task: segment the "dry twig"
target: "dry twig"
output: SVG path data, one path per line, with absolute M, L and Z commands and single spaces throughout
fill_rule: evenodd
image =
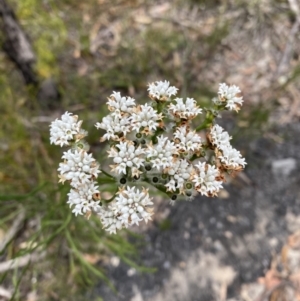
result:
M 12 296 L 12 293 L 6 289 L 2 287 L 0 287 L 0 297 L 10 300 Z
M 25 210 L 24 212 L 23 208 L 14 221 L 11 227 L 4 237 L 2 241 L 0 241 L 0 253 L 4 250 L 6 246 L 13 238 L 20 229 L 22 225 L 25 218 Z
M 40 260 L 45 257 L 46 253 L 45 251 L 43 252 L 37 252 L 12 259 L 2 263 L 0 263 L 0 273 L 3 273 L 10 270 L 17 268 L 21 268 L 29 264 L 30 263 L 36 262 Z
M 295 13 L 296 17 L 296 20 L 290 31 L 286 45 L 285 49 L 281 58 L 276 74 L 276 78 L 277 78 L 285 73 L 288 69 L 290 60 L 292 56 L 294 41 L 297 33 L 298 33 L 300 25 L 300 9 L 298 3 L 294 0 L 288 0 L 291 10 Z

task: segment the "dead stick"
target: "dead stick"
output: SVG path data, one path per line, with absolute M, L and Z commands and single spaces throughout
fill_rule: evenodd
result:
M 21 268 L 29 264 L 29 263 L 33 263 L 39 261 L 46 256 L 46 252 L 45 251 L 40 253 L 37 252 L 12 259 L 2 263 L 0 263 L 0 273 L 3 273 L 17 268 Z
M 15 219 L 11 227 L 4 237 L 2 241 L 0 241 L 0 253 L 3 251 L 6 246 L 13 238 L 20 229 L 25 218 L 25 212 L 26 211 L 22 210 Z
M 31 46 L 31 44 L 28 37 L 23 30 L 18 21 L 13 11 L 6 2 L 5 0 L 0 0 L 0 15 L 2 18 L 2 31 L 4 35 L 5 39 L 3 46 L 4 50 L 9 57 L 16 65 L 21 72 L 25 80 L 26 84 L 32 84 L 36 86 L 38 83 L 37 76 L 33 68 L 33 65 L 36 60 L 36 57 Z
M 296 1 L 294 0 L 289 0 L 290 7 L 291 9 L 295 14 L 297 18 L 290 31 L 286 45 L 276 73 L 276 78 L 277 78 L 284 73 L 288 69 L 290 60 L 292 56 L 293 46 L 296 34 L 297 34 L 300 26 L 300 10 L 298 5 Z
M 0 297 L 2 297 L 9 300 L 10 298 L 11 300 L 12 294 L 12 293 L 6 289 L 2 287 L 0 287 Z

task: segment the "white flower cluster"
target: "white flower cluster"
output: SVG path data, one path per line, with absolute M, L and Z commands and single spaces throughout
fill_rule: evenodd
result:
M 116 233 L 116 230 L 136 224 L 143 220 L 146 222 L 151 219 L 152 211 L 151 207 L 152 203 L 147 189 L 140 190 L 135 188 L 125 187 L 120 190 L 117 197 L 111 203 L 107 204 L 101 200 L 99 188 L 96 181 L 100 172 L 99 165 L 93 157 L 85 151 L 86 142 L 82 140 L 84 136 L 80 133 L 87 133 L 81 129 L 82 121 L 77 122 L 78 117 L 74 116 L 67 112 L 62 116 L 60 120 L 56 119 L 50 126 L 50 141 L 61 146 L 65 145 L 71 145 L 71 149 L 63 153 L 63 162 L 59 164 L 59 182 L 68 181 L 72 187 L 68 195 L 68 199 L 67 203 L 72 207 L 72 211 L 76 216 L 85 214 L 87 218 L 94 211 L 100 218 L 104 228 L 111 233 Z M 144 157 L 139 156 L 145 153 L 143 148 L 136 148 L 131 141 L 120 141 L 114 148 L 110 150 L 109 157 L 113 157 L 116 164 L 112 167 L 118 173 L 122 173 L 126 174 L 126 169 L 137 170 L 136 176 L 139 176 L 138 168 L 143 167 Z M 104 120 L 114 119 L 117 125 L 117 120 L 122 120 L 123 115 L 133 111 L 134 100 L 131 98 L 120 97 L 120 93 L 114 93 L 107 103 L 112 113 Z M 152 107 L 141 106 L 143 117 L 148 122 L 147 125 L 152 127 L 151 120 L 151 115 L 153 111 Z M 109 134 L 107 139 L 115 138 L 113 132 L 110 138 Z M 140 109 L 135 107 L 135 112 Z M 107 128 L 108 133 L 111 128 Z
M 135 187 L 128 187 L 124 188 L 121 188 L 118 195 L 113 203 L 108 205 L 108 208 L 104 210 L 100 210 L 98 214 L 100 217 L 103 225 L 105 229 L 111 233 L 117 233 L 115 231 L 123 228 L 127 228 L 135 224 L 138 225 L 140 221 L 144 220 L 146 223 L 151 219 L 153 208 L 149 206 L 153 205 L 147 189 L 144 189 L 141 191 Z
M 112 113 L 112 116 L 122 117 L 123 116 L 122 112 L 125 112 L 130 113 L 132 110 L 133 106 L 135 106 L 135 101 L 133 98 L 129 97 L 121 97 L 121 94 L 118 92 L 113 92 L 113 93 L 109 99 L 108 100 L 107 104 L 109 109 Z
M 112 171 L 116 171 L 119 174 L 125 174 L 127 173 L 126 169 L 128 168 L 132 168 L 134 167 L 139 168 L 143 166 L 144 158 L 140 156 L 143 155 L 144 151 L 140 146 L 136 148 L 132 142 L 130 141 L 123 141 L 125 142 L 120 141 L 120 143 L 110 149 L 108 158 L 109 157 L 114 157 L 113 162 L 114 160 L 115 165 L 111 165 Z
M 231 138 L 227 132 L 219 125 L 214 125 L 211 129 L 209 137 L 211 141 L 212 145 L 216 147 L 215 149 L 216 157 L 219 159 L 223 169 L 230 170 L 234 170 L 236 171 L 241 170 L 245 167 L 246 163 L 240 152 L 231 146 L 230 142 Z
M 134 98 L 126 97 L 121 97 L 120 93 L 114 92 L 109 99 L 107 103 L 108 107 L 111 112 L 109 115 L 103 118 L 101 123 L 96 123 L 96 128 L 105 130 L 106 134 L 101 138 L 101 141 L 110 140 L 120 141 L 124 137 L 129 133 L 133 131 L 147 134 L 152 134 L 156 130 L 159 125 L 159 122 L 162 118 L 162 114 L 158 114 L 157 111 L 147 104 L 146 105 L 136 106 Z
M 98 165 L 95 160 L 92 156 L 92 154 L 87 154 L 87 152 L 80 150 L 77 149 L 73 150 L 69 150 L 63 154 L 62 158 L 64 159 L 64 162 L 59 164 L 58 170 L 60 173 L 60 181 L 63 182 L 66 180 L 70 181 L 71 186 L 76 187 L 82 184 L 86 184 L 90 182 L 93 177 L 96 178 L 99 172 Z
M 84 214 L 88 214 L 92 211 L 93 211 L 97 212 L 100 208 L 99 203 L 100 202 L 99 197 L 99 192 L 98 187 L 95 183 L 91 181 L 74 189 L 71 189 L 70 193 L 68 194 L 69 198 L 67 202 L 70 206 L 70 207 L 74 206 L 74 207 L 72 211 L 77 217 L 78 214 L 82 215 L 84 212 Z
M 158 138 L 157 136 L 157 144 L 153 145 L 150 143 L 147 145 L 148 149 L 146 150 L 147 154 L 147 158 L 150 163 L 151 163 L 153 168 L 155 168 L 159 171 L 168 167 L 171 167 L 173 163 L 174 159 L 174 155 L 178 154 L 177 153 L 177 150 L 175 145 L 173 141 L 168 140 L 168 137 L 159 136 Z
M 145 104 L 137 107 L 131 117 L 131 122 L 133 123 L 132 128 L 134 130 L 138 132 L 143 128 L 148 130 L 143 130 L 142 133 L 146 133 L 146 134 L 156 130 L 159 124 L 158 125 L 158 120 L 162 119 L 162 115 L 157 113 L 152 107 L 147 104 Z
M 238 111 L 243 102 L 242 97 L 235 96 L 241 91 L 238 87 L 220 84 L 217 100 L 213 100 L 214 106 L 213 110 L 203 109 L 198 106 L 196 100 L 192 98 L 171 98 L 176 96 L 178 89 L 166 81 L 158 81 L 148 85 L 150 102 L 143 105 L 137 105 L 134 98 L 121 96 L 120 92 L 114 92 L 108 99 L 107 103 L 109 114 L 94 125 L 103 131 L 100 141 L 108 141 L 109 145 L 108 156 L 112 162 L 110 166 L 113 176 L 104 171 L 102 175 L 109 177 L 110 183 L 119 187 L 119 192 L 108 200 L 101 200 L 99 187 L 101 183 L 99 165 L 93 157 L 85 149 L 86 143 L 83 138 L 87 133 L 81 129 L 81 121 L 77 121 L 78 117 L 66 112 L 60 120 L 55 120 L 50 127 L 50 142 L 61 146 L 70 144 L 72 148 L 63 154 L 64 162 L 59 164 L 60 182 L 68 181 L 72 187 L 68 202 L 76 215 L 81 214 L 88 216 L 94 211 L 100 218 L 104 228 L 111 233 L 115 233 L 120 229 L 151 220 L 153 205 L 147 188 L 141 190 L 137 187 L 143 183 L 151 185 L 164 192 L 174 201 L 178 198 L 190 200 L 198 193 L 210 197 L 217 196 L 227 173 L 240 171 L 245 167 L 246 163 L 240 152 L 233 148 L 230 143 L 231 138 L 227 132 L 217 124 L 213 125 L 214 119 L 220 111 L 226 109 Z M 199 126 L 193 130 L 193 122 L 197 119 Z M 207 113 L 204 117 L 203 111 Z
M 79 117 L 68 112 L 65 112 L 61 117 L 61 119 L 57 119 L 51 123 L 50 128 L 50 140 L 51 144 L 60 145 L 61 147 L 65 145 L 69 145 L 69 141 L 81 139 L 80 136 L 84 135 L 86 133 L 80 129 L 82 122 L 83 121 L 77 121 Z
M 243 98 L 241 97 L 237 97 L 237 94 L 241 93 L 240 88 L 234 85 L 230 86 L 222 82 L 219 86 L 218 96 L 220 97 L 213 99 L 214 103 L 219 104 L 217 105 L 225 104 L 225 107 L 229 110 L 234 110 L 238 112 L 243 103 Z
M 180 153 L 193 152 L 197 151 L 201 149 L 201 137 L 194 131 L 189 131 L 186 126 L 182 126 L 177 128 L 175 133 L 174 134 L 174 138 L 175 144 L 177 148 Z
M 167 81 L 157 81 L 154 83 L 152 83 L 148 85 L 149 96 L 154 99 L 161 101 L 164 101 L 169 100 L 172 95 L 176 95 L 178 90 L 179 89 L 173 86 L 170 86 L 170 83 Z
M 198 172 L 194 175 L 193 180 L 194 184 L 195 182 L 196 190 L 199 192 L 203 195 L 210 196 L 216 196 L 220 188 L 222 188 L 222 179 L 219 171 L 216 167 L 206 163 L 207 162 L 199 162 L 196 166 Z
M 107 104 L 111 113 L 103 118 L 102 122 L 96 124 L 96 127 L 105 130 L 102 140 L 111 140 L 112 144 L 108 154 L 113 160 L 114 164 L 110 166 L 112 171 L 125 182 L 140 181 L 145 181 L 163 189 L 174 199 L 179 195 L 189 198 L 196 191 L 208 196 L 216 196 L 224 179 L 222 172 L 226 169 L 214 166 L 204 162 L 206 158 L 207 144 L 196 131 L 192 129 L 192 120 L 202 113 L 202 109 L 197 106 L 196 100 L 192 98 L 183 99 L 179 98 L 171 99 L 172 95 L 176 95 L 178 89 L 169 85 L 169 81 L 150 83 L 148 90 L 153 103 L 138 106 L 132 98 L 122 97 L 114 92 Z M 212 145 L 218 150 L 217 159 L 228 169 L 237 169 L 245 165 L 244 159 L 231 148 L 229 134 L 217 125 L 211 130 Z M 230 98 L 237 89 L 228 88 L 227 94 L 222 93 L 222 98 Z M 169 123 L 176 124 L 170 128 L 172 133 L 163 134 Z M 123 105 L 112 105 L 116 99 L 123 99 Z M 219 86 L 225 91 L 226 83 Z M 115 121 L 122 116 L 122 123 Z
M 182 98 L 176 98 L 175 100 L 176 104 L 171 103 L 169 107 L 169 112 L 175 116 L 184 119 L 192 119 L 196 117 L 197 115 L 202 113 L 202 109 L 200 108 L 196 105 L 196 101 L 192 98 L 187 98 L 185 103 Z
M 100 193 L 96 184 L 95 180 L 100 172 L 99 165 L 92 156 L 92 154 L 88 154 L 85 149 L 86 142 L 80 141 L 85 137 L 86 133 L 81 127 L 82 121 L 77 121 L 79 117 L 67 112 L 61 116 L 61 119 L 56 119 L 50 126 L 50 142 L 62 146 L 72 144 L 73 147 L 67 151 L 63 153 L 62 159 L 64 160 L 59 166 L 58 171 L 60 172 L 59 176 L 60 180 L 58 181 L 63 183 L 66 181 L 70 182 L 72 188 L 69 194 L 68 204 L 73 207 L 72 212 L 76 215 L 88 214 L 92 211 L 97 211 L 100 207 Z
M 185 193 L 184 189 L 188 190 L 185 192 L 190 192 L 191 186 L 192 188 L 191 183 L 188 182 L 191 177 L 192 173 L 193 175 L 194 170 L 193 166 L 185 159 L 179 159 L 174 162 L 167 170 L 167 172 L 170 177 L 170 181 L 166 184 L 165 185 L 167 189 L 167 191 L 174 192 L 178 189 L 179 189 L 180 193 L 184 194 Z

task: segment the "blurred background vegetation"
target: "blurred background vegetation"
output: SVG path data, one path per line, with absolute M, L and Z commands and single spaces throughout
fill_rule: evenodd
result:
M 66 110 L 79 115 L 90 135 L 88 139 L 96 156 L 100 159 L 105 150 L 99 142 L 99 135 L 93 126 L 105 113 L 104 103 L 113 90 L 141 99 L 147 95 L 146 87 L 149 82 L 166 79 L 179 88 L 181 97 L 193 97 L 202 105 L 207 104 L 216 93 L 220 82 L 239 85 L 245 98 L 245 107 L 238 117 L 229 115 L 225 118 L 232 121 L 235 137 L 242 136 L 247 138 L 263 134 L 272 122 L 284 123 L 298 118 L 300 113 L 294 100 L 299 97 L 299 39 L 297 32 L 299 25 L 299 14 L 292 1 L 282 0 L 188 0 L 160 1 L 138 0 L 63 0 L 7 0 L 30 44 L 35 57 L 30 66 L 37 82 L 26 84 L 19 67 L 9 57 L 9 49 L 0 53 L 0 241 L 1 261 L 0 268 L 2 285 L 13 293 L 6 299 L 17 300 L 79 300 L 84 293 L 99 277 L 110 285 L 102 266 L 112 253 L 131 265 L 138 263 L 137 247 L 127 241 L 129 233 L 112 236 L 106 235 L 97 219 L 86 220 L 72 216 L 66 202 L 67 188 L 57 184 L 57 166 L 61 156 L 61 149 L 49 144 L 49 123 Z M 5 17 L 2 12 L 0 42 L 4 45 L 7 38 L 5 23 Z M 25 262 L 12 260 L 21 257 Z

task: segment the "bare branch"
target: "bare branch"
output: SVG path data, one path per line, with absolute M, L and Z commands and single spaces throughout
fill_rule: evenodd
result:
M 2 241 L 0 241 L 0 253 L 3 251 L 6 246 L 13 238 L 20 229 L 22 225 L 25 218 L 25 212 L 23 209 L 16 218 L 13 223 L 11 227 L 4 237 Z
M 3 273 L 16 268 L 21 268 L 29 264 L 29 263 L 33 263 L 39 261 L 46 256 L 46 252 L 45 251 L 43 252 L 37 252 L 12 259 L 2 263 L 0 263 L 0 273 Z
M 285 49 L 281 58 L 276 74 L 276 78 L 277 78 L 283 74 L 288 70 L 290 61 L 293 53 L 293 47 L 295 38 L 297 33 L 298 33 L 300 25 L 300 11 L 298 3 L 294 0 L 289 0 L 289 4 L 291 9 L 295 14 L 296 16 L 296 20 L 291 29 L 288 38 Z

